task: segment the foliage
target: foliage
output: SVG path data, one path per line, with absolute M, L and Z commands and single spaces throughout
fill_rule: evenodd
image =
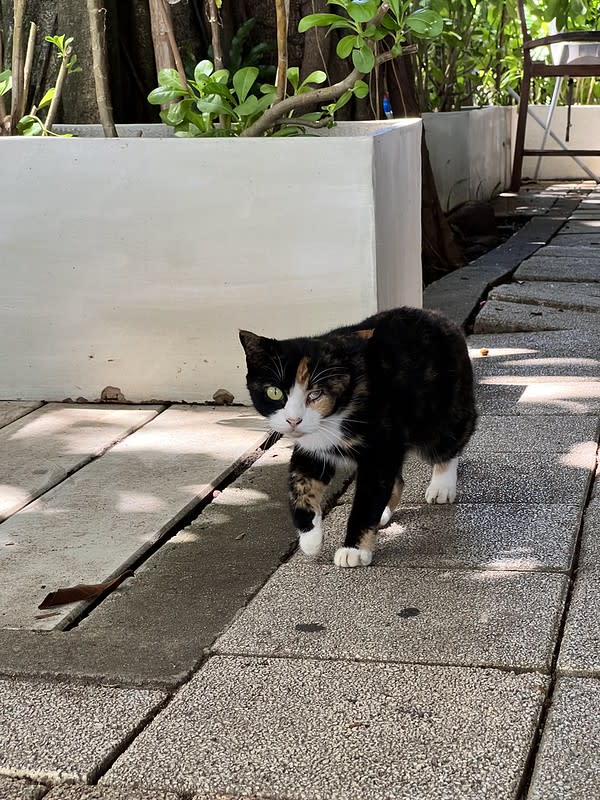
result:
M 518 91 L 522 72 L 522 36 L 516 0 L 493 2 L 473 0 L 427 0 L 422 4 L 435 11 L 445 20 L 442 34 L 436 42 L 419 42 L 417 79 L 421 110 L 454 110 L 466 105 L 506 104 L 511 102 L 507 90 L 510 86 Z M 525 0 L 529 31 L 533 39 L 549 35 L 551 21 L 555 20 L 557 30 L 600 28 L 600 2 L 579 0 Z M 588 102 L 600 100 L 600 86 L 591 79 L 580 79 L 577 83 L 575 102 Z M 548 103 L 554 87 L 554 79 L 535 81 L 532 100 L 537 103 Z M 533 57 L 544 59 L 548 54 L 548 48 L 544 48 Z
M 52 86 L 44 95 L 36 106 L 32 109 L 30 114 L 23 116 L 17 124 L 17 129 L 22 136 L 53 136 L 63 138 L 71 137 L 71 133 L 61 135 L 53 133 L 37 113 L 51 106 L 57 95 L 57 86 Z M 54 45 L 57 51 L 57 56 L 67 74 L 71 74 L 82 70 L 77 64 L 77 56 L 72 50 L 73 37 L 67 37 L 63 34 L 58 36 L 46 36 L 45 40 Z M 0 97 L 12 90 L 12 78 L 10 69 L 0 73 Z
M 370 74 L 380 59 L 399 55 L 409 32 L 415 38 L 429 38 L 441 35 L 444 22 L 435 10 L 423 7 L 413 9 L 410 0 L 330 0 L 329 5 L 340 8 L 343 13 L 320 13 L 307 15 L 299 22 L 299 31 L 304 32 L 317 27 L 326 27 L 329 33 L 335 30 L 343 31 L 344 35 L 338 42 L 336 53 L 342 59 L 350 58 L 355 69 L 347 76 L 348 86 L 342 81 L 326 93 L 329 102 L 321 105 L 320 110 L 304 113 L 308 104 L 305 96 L 298 103 L 303 113 L 297 114 L 284 99 L 281 116 L 274 114 L 274 121 L 265 128 L 272 135 L 288 135 L 302 132 L 305 128 L 332 124 L 335 112 L 349 101 L 352 96 L 365 97 L 370 89 L 361 77 Z M 149 94 L 149 102 L 156 105 L 171 104 L 160 113 L 163 121 L 174 128 L 176 136 L 239 136 L 253 127 L 267 112 L 271 113 L 276 104 L 276 88 L 270 84 L 257 85 L 259 70 L 258 66 L 245 66 L 232 72 L 224 69 L 215 71 L 212 62 L 205 60 L 197 64 L 193 77 L 184 86 L 176 70 L 160 70 L 159 86 Z M 325 72 L 315 71 L 300 83 L 299 69 L 291 66 L 287 73 L 287 99 L 300 97 L 316 91 L 327 79 Z M 314 105 L 318 106 L 321 95 L 317 92 Z

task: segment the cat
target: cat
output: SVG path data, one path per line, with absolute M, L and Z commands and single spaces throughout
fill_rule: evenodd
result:
M 334 563 L 341 568 L 371 564 L 377 529 L 388 522 L 400 499 L 403 487 L 402 468 L 407 451 L 416 451 L 433 466 L 432 477 L 424 497 L 428 503 L 453 503 L 456 496 L 457 460 L 475 428 L 477 416 L 473 393 L 473 373 L 463 333 L 449 320 L 435 312 L 405 306 L 371 316 L 360 323 L 335 329 L 322 335 L 281 340 L 267 338 L 242 329 L 239 335 L 247 360 L 247 387 L 256 410 L 267 419 L 272 429 L 291 438 L 295 443 L 290 463 L 289 484 L 291 514 L 299 535 L 299 546 L 306 555 L 318 555 L 322 544 L 322 495 L 340 462 L 356 464 L 356 488 L 344 543 L 335 553 Z

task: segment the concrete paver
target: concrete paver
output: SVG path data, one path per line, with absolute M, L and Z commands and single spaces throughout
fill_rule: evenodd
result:
M 492 292 L 475 321 L 474 329 L 476 333 L 495 332 L 511 332 L 557 330 L 564 330 L 581 328 L 600 331 L 600 315 L 596 314 L 573 310 L 566 310 L 552 307 L 519 303 L 497 300 Z
M 534 382 L 523 381 L 516 377 L 489 377 L 484 379 L 477 385 L 475 394 L 478 410 L 481 415 L 497 415 L 501 414 L 514 415 L 593 415 L 596 419 L 600 411 L 600 381 L 578 380 L 559 382 L 550 380 Z
M 600 680 L 591 678 L 560 678 L 557 684 L 539 752 L 530 790 L 527 796 L 528 800 L 591 800 L 600 796 L 600 728 L 597 723 L 600 716 Z
M 586 511 L 582 537 L 580 556 L 580 563 L 581 567 L 595 567 L 600 568 L 600 503 L 599 476 L 597 470 L 595 481 L 595 490 L 590 500 L 589 506 Z
M 378 533 L 374 562 L 378 566 L 391 566 L 448 569 L 474 568 L 508 570 L 567 570 L 570 566 L 575 538 L 578 531 L 580 511 L 578 505 L 500 504 L 482 504 L 443 506 L 402 506 L 394 515 L 391 522 Z M 349 511 L 349 505 L 342 505 L 335 508 L 324 522 L 325 544 L 319 560 L 331 564 L 335 550 L 343 540 Z M 301 553 L 294 558 L 305 558 Z
M 583 497 L 593 474 L 596 448 L 594 444 L 584 444 L 581 448 L 575 447 L 572 453 L 550 454 L 532 453 L 527 459 L 519 452 L 510 453 L 502 452 L 492 455 L 478 451 L 465 453 L 459 461 L 457 503 L 505 503 L 568 504 L 576 497 Z M 431 468 L 415 458 L 407 460 L 404 472 L 405 486 L 402 498 L 402 504 L 414 505 L 423 503 L 426 489 L 431 478 Z
M 282 566 L 215 645 L 215 651 L 224 654 L 306 657 L 520 668 L 542 671 L 547 669 L 556 634 L 565 586 L 564 575 L 516 572 L 408 569 L 377 567 L 376 556 L 370 569 L 348 570 L 296 560 Z M 411 616 L 405 616 L 404 609 L 417 609 Z
M 0 775 L 0 798 L 3 800 L 40 800 L 48 791 L 47 787 L 27 780 L 11 778 Z
M 0 401 L 0 428 L 14 421 L 40 407 L 42 403 L 36 402 Z
M 511 453 L 567 453 L 576 450 L 581 451 L 581 444 L 591 442 L 591 449 L 595 449 L 595 441 L 598 430 L 598 422 L 592 418 L 566 416 L 555 416 L 551 418 L 498 416 L 488 415 L 476 430 L 464 451 L 466 455 L 477 452 L 496 453 L 504 452 Z
M 181 795 L 172 791 L 151 790 L 133 790 L 129 788 L 71 785 L 64 785 L 54 788 L 45 796 L 45 800 L 181 800 Z
M 600 280 L 600 266 L 597 256 L 577 257 L 544 255 L 546 248 L 539 250 L 535 255 L 523 262 L 513 276 L 515 280 L 530 281 L 549 281 L 573 283 L 592 283 Z
M 587 233 L 583 234 L 579 233 L 576 240 L 576 244 L 578 248 L 585 247 L 595 251 L 596 253 L 600 253 L 600 229 L 594 233 Z M 569 247 L 569 245 L 574 243 L 574 239 L 572 238 L 572 234 L 562 232 L 551 241 L 557 246 L 564 246 Z
M 231 469 L 235 461 L 256 448 L 266 437 L 263 421 L 248 409 L 217 410 L 201 407 L 171 407 L 149 423 L 28 507 L 26 511 L 13 516 L 0 526 L 0 545 L 13 544 L 3 552 L 5 566 L 15 578 L 4 588 L 0 605 L 0 625 L 11 628 L 51 629 L 75 617 L 81 610 L 81 603 L 57 607 L 50 618 L 38 611 L 37 606 L 49 591 L 80 583 L 95 584 L 119 574 L 214 487 Z
M 492 299 L 532 304 L 547 305 L 553 307 L 559 307 L 596 313 L 600 312 L 600 283 L 590 283 L 561 281 L 557 287 L 557 282 L 532 281 L 521 284 L 506 284 L 493 289 Z
M 0 465 L 0 521 L 13 514 L 32 500 L 66 478 L 68 474 L 84 465 L 93 457 L 100 454 L 120 439 L 155 417 L 161 407 L 127 407 L 115 408 L 103 406 L 65 405 L 51 403 L 0 429 L 0 450 L 2 454 Z
M 600 569 L 582 569 L 578 575 L 570 606 L 563 639 L 560 650 L 558 664 L 559 671 L 564 674 L 580 674 L 600 676 Z
M 212 658 L 158 719 L 144 731 L 101 780 L 101 784 L 176 787 L 198 792 L 194 797 L 266 797 L 289 800 L 422 800 L 449 800 L 459 797 L 481 800 L 513 797 L 532 737 L 545 685 L 545 677 L 534 674 L 514 674 L 497 671 L 276 659 Z
M 588 219 L 575 218 L 568 222 L 560 231 L 561 234 L 575 234 L 579 235 L 584 234 L 596 234 L 600 233 L 600 219 L 598 219 L 599 214 L 592 210 Z M 591 216 L 593 213 L 594 217 Z
M 164 695 L 158 691 L 128 690 L 106 687 L 13 680 L 0 680 L 0 727 L 3 744 L 0 756 L 0 774 L 52 782 L 75 780 L 87 782 L 95 779 L 106 763 L 164 699 Z

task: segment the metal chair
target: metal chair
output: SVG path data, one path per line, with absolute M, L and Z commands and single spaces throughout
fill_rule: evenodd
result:
M 511 185 L 510 190 L 517 193 L 521 184 L 523 158 L 528 155 L 549 156 L 600 156 L 600 149 L 587 150 L 569 149 L 524 149 L 531 81 L 538 77 L 553 77 L 561 80 L 565 77 L 600 77 L 600 30 L 562 32 L 538 39 L 531 39 L 528 31 L 523 0 L 517 0 L 523 37 L 524 56 L 523 75 L 519 107 Z M 532 60 L 532 49 L 544 46 L 550 47 L 555 64 Z M 546 130 L 549 129 L 552 114 L 557 101 L 560 84 L 556 85 Z

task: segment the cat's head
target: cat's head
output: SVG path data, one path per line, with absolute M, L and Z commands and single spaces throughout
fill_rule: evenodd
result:
M 247 385 L 254 405 L 258 412 L 267 418 L 272 429 L 295 440 L 300 448 L 315 454 L 339 451 L 343 436 L 343 423 L 352 412 L 358 396 L 365 391 L 360 340 L 359 336 L 310 338 L 283 340 L 269 339 L 247 331 L 240 331 L 240 340 L 245 351 L 247 364 Z

